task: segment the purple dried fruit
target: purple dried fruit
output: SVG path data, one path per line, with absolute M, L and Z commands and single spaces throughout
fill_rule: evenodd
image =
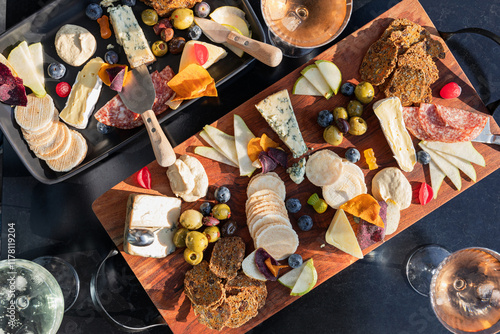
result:
M 27 106 L 27 100 L 25 88 L 22 79 L 18 77 L 15 77 L 7 66 L 1 63 L 0 64 L 0 101 L 10 105 L 14 105 Z
M 269 257 L 271 260 L 271 264 L 275 265 L 279 265 L 279 264 L 266 250 L 262 248 L 258 248 L 255 253 L 255 263 L 259 270 L 266 278 L 267 279 L 271 281 L 276 281 L 277 277 L 273 275 L 267 266 L 265 262 Z
M 266 173 L 274 170 L 277 166 L 277 164 L 275 160 L 268 156 L 268 154 L 266 152 L 262 151 L 261 153 L 260 151 L 258 158 L 262 166 L 262 173 Z
M 271 148 L 268 149 L 267 154 L 270 157 L 278 164 L 284 168 L 287 168 L 287 157 L 286 152 L 280 149 L 271 147 Z
M 365 220 L 361 220 L 359 225 L 357 237 L 358 241 L 360 245 L 361 249 L 365 249 L 373 244 L 383 240 L 385 236 L 385 228 L 382 228 L 367 222 Z M 385 227 L 386 223 L 387 205 L 385 201 L 379 201 L 380 208 L 379 215 L 383 221 Z

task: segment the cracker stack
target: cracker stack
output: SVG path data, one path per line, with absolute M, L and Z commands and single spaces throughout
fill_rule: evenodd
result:
M 247 189 L 246 213 L 247 217 L 247 224 L 251 235 L 254 241 L 255 248 L 263 248 L 278 261 L 286 258 L 295 252 L 299 244 L 298 235 L 293 229 L 288 216 L 285 204 L 286 193 L 285 184 L 277 174 L 273 172 L 269 172 L 264 174 L 259 174 L 253 177 L 249 182 Z
M 42 98 L 36 97 L 33 93 L 27 96 L 27 107 L 18 106 L 15 110 L 15 118 L 29 147 L 38 158 L 45 160 L 48 166 L 53 170 L 57 172 L 65 172 L 70 170 L 82 162 L 86 155 L 87 151 L 87 144 L 85 138 L 79 133 L 70 129 L 63 123 L 59 121 L 59 114 L 55 107 L 52 98 L 47 94 Z

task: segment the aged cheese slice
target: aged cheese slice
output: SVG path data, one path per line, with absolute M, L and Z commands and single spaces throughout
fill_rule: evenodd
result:
M 304 141 L 290 101 L 288 91 L 284 89 L 267 97 L 256 105 L 256 107 L 266 121 L 290 150 L 293 154 L 294 158 L 298 158 L 307 152 L 307 147 Z
M 342 209 L 338 209 L 325 235 L 326 242 L 347 253 L 359 259 L 363 258 L 363 254 L 351 225 Z
M 382 129 L 388 143 L 400 168 L 404 171 L 408 172 L 412 171 L 416 162 L 416 155 L 411 138 L 405 126 L 402 114 L 402 107 L 400 99 L 397 97 L 390 97 L 377 101 L 373 106 L 374 112 L 378 118 Z

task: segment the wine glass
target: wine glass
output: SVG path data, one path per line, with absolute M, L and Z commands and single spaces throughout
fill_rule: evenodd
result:
M 350 18 L 352 10 L 352 0 L 261 0 L 261 8 L 265 22 L 269 29 L 269 37 L 272 44 L 281 49 L 284 55 L 293 58 L 300 57 L 309 53 L 315 48 L 327 44 L 337 37 L 344 29 Z
M 410 257 L 407 264 L 407 277 L 414 290 L 416 286 L 423 291 L 425 285 L 420 283 L 429 281 L 421 277 L 428 277 L 428 273 L 432 274 L 428 289 L 433 310 L 439 320 L 445 328 L 454 333 L 468 333 L 473 332 L 485 334 L 491 334 L 500 332 L 500 254 L 490 249 L 476 247 L 463 249 L 450 254 L 440 246 L 434 245 L 427 245 L 416 250 Z M 443 257 L 439 264 L 435 265 L 441 255 Z

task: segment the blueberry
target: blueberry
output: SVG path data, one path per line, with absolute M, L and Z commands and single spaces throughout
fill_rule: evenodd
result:
M 330 111 L 326 110 L 323 110 L 319 112 L 317 122 L 320 126 L 325 128 L 329 126 L 332 122 L 334 119 L 333 115 Z
M 287 210 L 291 213 L 297 213 L 301 208 L 301 204 L 299 200 L 295 198 L 289 198 L 286 202 L 286 206 Z
M 312 228 L 313 224 L 312 218 L 311 217 L 307 215 L 302 215 L 298 220 L 298 227 L 303 231 L 308 231 Z
M 348 83 L 344 83 L 341 87 L 341 93 L 345 96 L 353 96 L 354 94 L 355 89 L 355 85 L 351 83 L 347 82 Z
M 345 157 L 349 162 L 354 163 L 358 162 L 360 159 L 360 153 L 357 149 L 353 148 L 350 148 L 346 151 L 345 156 Z
M 209 202 L 205 202 L 200 205 L 200 209 L 201 213 L 205 216 L 209 216 L 211 213 L 212 208 L 212 204 Z
M 110 133 L 113 129 L 113 127 L 106 125 L 100 122 L 97 123 L 97 128 L 98 132 L 103 133 L 101 134 L 106 134 Z
M 130 7 L 135 6 L 136 2 L 136 0 L 122 0 L 122 5 L 125 5 Z
M 288 261 L 288 265 L 292 268 L 296 268 L 300 267 L 303 263 L 303 260 L 301 255 L 297 254 L 293 254 L 289 256 Z
M 115 51 L 111 50 L 106 52 L 104 57 L 106 62 L 109 64 L 114 64 L 118 63 L 119 57 L 117 53 Z
M 48 74 L 50 77 L 57 80 L 62 78 L 65 74 L 66 72 L 66 68 L 63 64 L 59 63 L 52 63 L 47 67 Z
M 202 33 L 202 29 L 197 25 L 193 25 L 189 30 L 189 37 L 193 40 L 197 40 L 201 37 Z
M 204 2 L 200 2 L 195 6 L 194 11 L 195 15 L 196 15 L 199 17 L 204 18 L 208 16 L 210 12 L 210 7 L 208 3 Z
M 423 151 L 419 151 L 418 153 L 417 151 L 417 161 L 422 164 L 424 165 L 429 164 L 430 160 L 431 162 L 431 158 L 430 156 L 427 152 Z
M 103 12 L 103 11 L 100 5 L 96 3 L 92 3 L 88 5 L 86 9 L 86 15 L 92 20 L 96 20 L 102 16 Z
M 220 203 L 224 203 L 228 202 L 231 196 L 231 194 L 228 188 L 223 186 L 220 187 L 215 190 L 215 191 L 214 195 L 216 200 Z

